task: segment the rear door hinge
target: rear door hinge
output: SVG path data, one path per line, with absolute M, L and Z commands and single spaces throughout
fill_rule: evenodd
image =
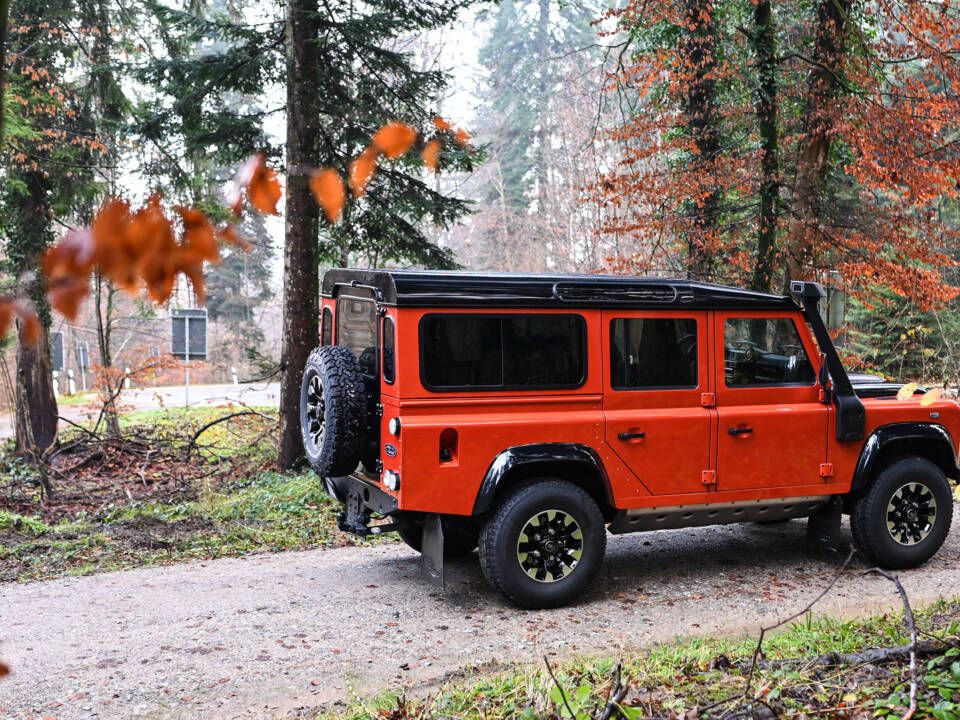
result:
M 702 407 L 707 408 L 711 408 L 716 406 L 716 394 L 711 392 L 706 393 L 701 393 L 700 399 L 700 403 Z
M 701 474 L 702 484 L 706 486 L 716 485 L 717 479 L 717 474 L 715 470 L 703 470 Z
M 820 463 L 819 473 L 820 477 L 825 478 L 829 478 L 835 476 L 835 469 L 833 463 Z
M 377 403 L 375 407 L 375 410 L 377 417 L 383 417 L 384 411 L 384 407 L 382 403 Z

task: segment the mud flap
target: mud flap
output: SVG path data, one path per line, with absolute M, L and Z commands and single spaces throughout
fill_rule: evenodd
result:
M 840 533 L 843 505 L 842 499 L 838 496 L 834 496 L 827 502 L 808 517 L 806 540 L 806 545 L 808 550 L 815 553 L 839 553 Z
M 440 514 L 430 514 L 424 520 L 422 534 L 421 557 L 421 577 L 440 589 L 444 588 L 443 560 L 444 554 L 444 540 Z

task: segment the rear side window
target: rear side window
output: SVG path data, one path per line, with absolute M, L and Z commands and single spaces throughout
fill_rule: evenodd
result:
M 421 379 L 425 387 L 436 391 L 507 389 L 559 389 L 580 387 L 586 380 L 585 321 L 581 316 L 547 315 L 492 316 L 488 315 L 427 315 L 420 322 L 420 353 Z
M 698 350 L 697 321 L 689 318 L 616 318 L 611 320 L 611 384 L 614 389 L 622 390 L 641 389 L 671 389 L 694 388 L 698 386 Z
M 384 381 L 389 384 L 393 384 L 395 380 L 395 335 L 394 322 L 391 317 L 384 317 L 383 322 L 382 340 L 383 352 L 382 356 L 383 376 Z
M 330 307 L 323 308 L 321 327 L 321 345 L 332 345 L 332 336 L 333 316 Z
M 337 305 L 337 345 L 350 348 L 358 358 L 362 371 L 369 376 L 377 377 L 377 315 L 375 303 L 371 300 L 348 298 L 340 298 Z
M 814 370 L 792 318 L 728 318 L 725 323 L 724 335 L 725 353 L 725 382 L 728 387 L 740 387 L 782 385 L 812 385 L 815 378 Z

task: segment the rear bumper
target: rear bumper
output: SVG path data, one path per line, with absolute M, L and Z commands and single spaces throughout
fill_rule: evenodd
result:
M 363 538 L 370 534 L 369 524 L 372 514 L 383 515 L 393 515 L 398 509 L 397 499 L 379 488 L 376 484 L 357 474 L 347 476 L 324 479 L 327 491 L 344 506 L 338 516 L 338 526 L 343 531 Z

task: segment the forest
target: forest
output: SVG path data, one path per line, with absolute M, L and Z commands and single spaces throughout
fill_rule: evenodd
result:
M 218 361 L 249 376 L 261 371 L 281 378 L 281 466 L 290 467 L 298 453 L 292 404 L 306 352 L 317 343 L 317 324 L 298 308 L 316 305 L 321 268 L 344 265 L 667 275 L 779 292 L 793 279 L 818 279 L 830 289 L 830 322 L 851 368 L 938 385 L 956 383 L 958 222 L 958 52 L 960 15 L 951 2 L 768 2 L 647 0 L 612 6 L 592 1 L 475 3 L 462 0 L 354 3 L 134 2 L 60 0 L 5 7 L 2 224 L 2 320 L 6 406 L 16 408 L 17 446 L 48 447 L 56 432 L 50 338 L 68 358 L 84 344 L 92 385 L 104 388 L 105 422 L 116 431 L 112 394 L 118 378 L 162 377 L 173 369 L 160 328 L 169 309 L 204 305 L 229 349 Z M 461 76 L 444 65 L 467 35 L 476 40 Z M 442 118 L 445 102 L 459 110 L 458 125 Z M 238 190 L 249 198 L 249 212 L 240 211 Z

